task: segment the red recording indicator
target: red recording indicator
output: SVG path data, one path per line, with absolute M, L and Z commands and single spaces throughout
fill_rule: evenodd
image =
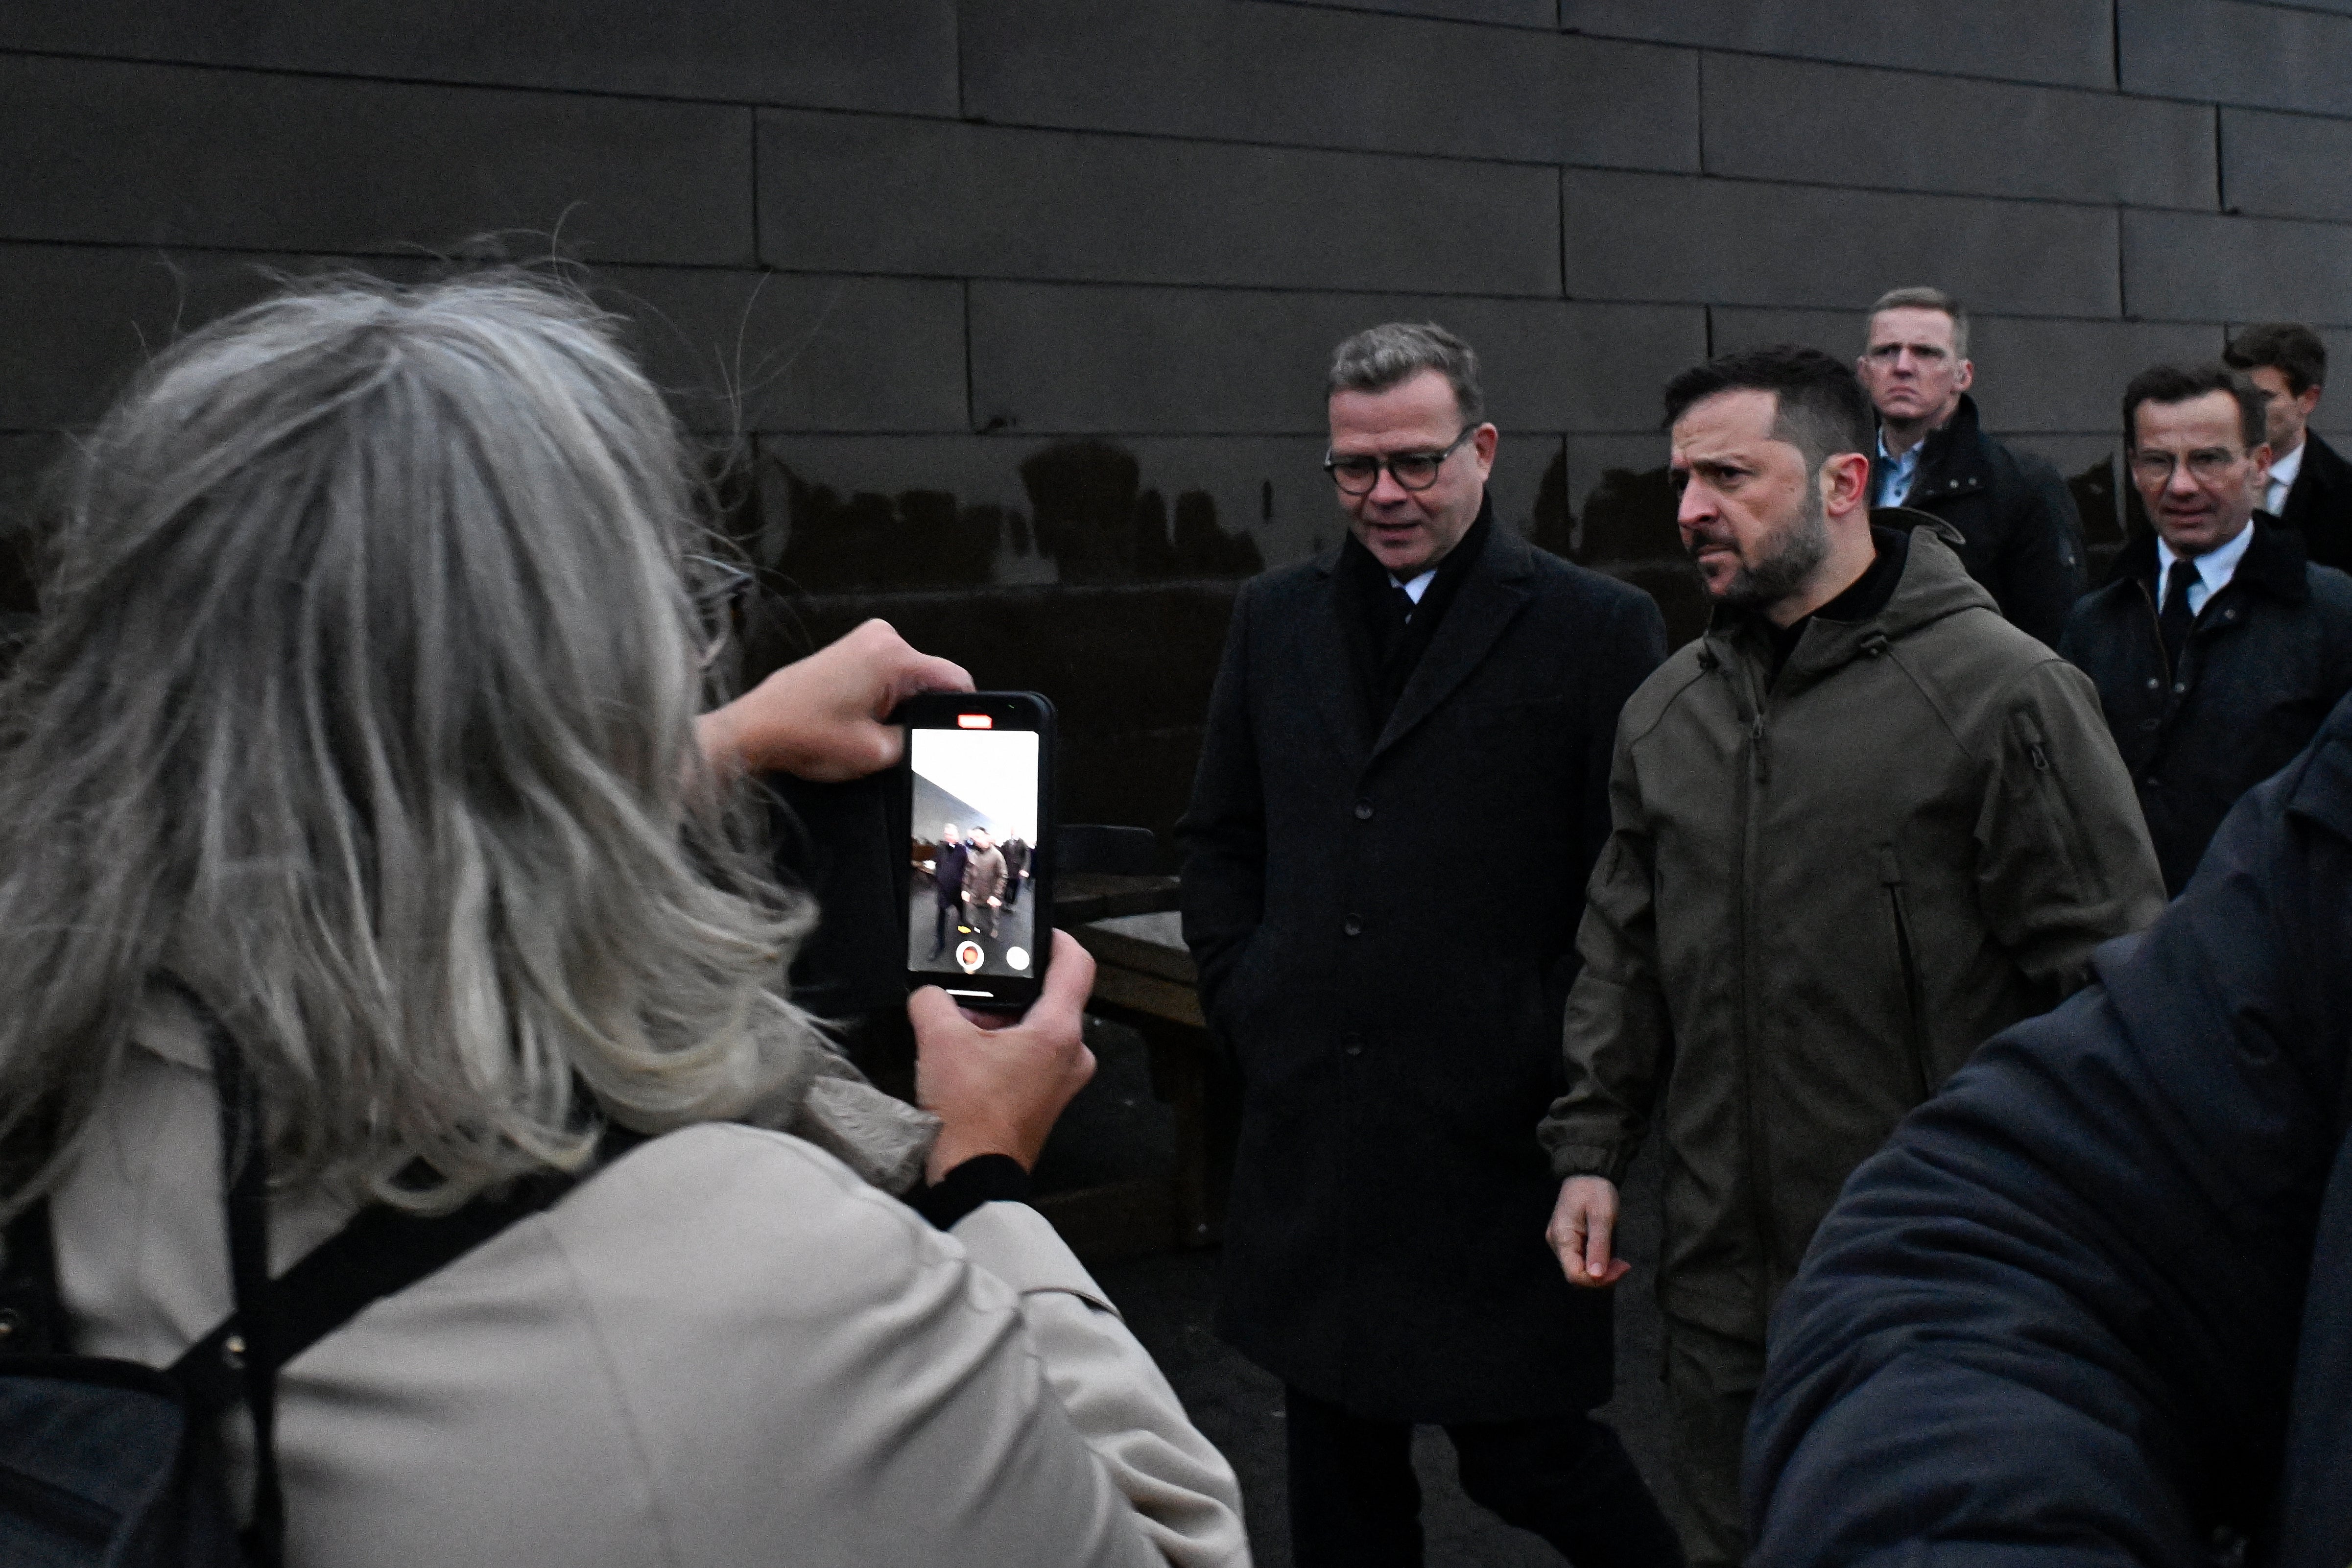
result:
M 992 716 L 986 714 L 976 714 L 967 713 L 958 715 L 957 722 L 960 728 L 974 730 L 992 729 Z

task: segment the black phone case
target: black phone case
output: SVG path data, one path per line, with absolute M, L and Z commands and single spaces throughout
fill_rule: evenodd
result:
M 1024 1011 L 1038 994 L 1051 963 L 1054 928 L 1052 915 L 1058 832 L 1056 714 L 1051 700 L 1039 692 L 990 691 L 929 694 L 909 700 L 891 714 L 890 721 L 908 727 L 954 729 L 957 715 L 984 711 L 1012 729 L 1034 729 L 1038 735 L 1037 841 L 1031 848 L 1029 891 L 1021 896 L 1034 900 L 1033 963 L 1029 976 L 965 974 L 956 968 L 918 968 L 910 950 L 911 899 L 896 900 L 902 912 L 900 938 L 908 990 L 935 984 L 949 988 L 960 1005 L 991 1011 Z M 898 765 L 894 804 L 902 844 L 912 838 L 913 751 L 911 737 Z M 956 994 L 986 991 L 985 996 Z

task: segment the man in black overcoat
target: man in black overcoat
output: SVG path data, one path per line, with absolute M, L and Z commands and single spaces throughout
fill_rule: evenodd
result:
M 932 871 L 936 908 L 935 943 L 930 955 L 937 958 L 946 948 L 951 930 L 960 928 L 966 916 L 963 900 L 963 880 L 971 848 L 961 838 L 957 824 L 944 824 Z
M 1330 378 L 1330 470 L 1350 532 L 1336 551 L 1249 582 L 1235 604 L 1183 838 L 1184 927 L 1213 1031 L 1236 1053 L 1244 1090 L 1218 1327 L 1226 1339 L 1286 1382 L 1293 1549 L 1300 1568 L 1421 1563 L 1412 1424 L 1446 1426 L 1468 1495 L 1586 1565 L 1678 1562 L 1675 1539 L 1614 1433 L 1585 1414 L 1612 1388 L 1610 1298 L 1570 1289 L 1541 1238 L 1558 1185 L 1529 1131 L 1562 1088 L 1561 1027 L 1582 900 L 1559 898 L 1563 827 L 1580 889 L 1610 830 L 1608 777 L 1618 711 L 1665 652 L 1661 615 L 1642 592 L 1539 552 L 1496 521 L 1484 487 L 1496 450 L 1469 347 L 1435 326 L 1385 325 L 1340 345 Z
M 2245 375 L 2224 367 L 2156 366 L 2135 378 L 2125 394 L 2127 465 L 2153 527 L 2126 544 L 2106 584 L 2076 605 L 2059 650 L 2093 678 L 2119 753 L 2130 773 L 2169 895 L 2185 888 L 2218 826 L 2242 795 L 2299 752 L 2352 685 L 2352 577 L 2305 560 L 2302 537 L 2254 510 L 2268 458 L 2263 391 Z
M 1961 535 L 1961 563 L 1993 596 L 2003 617 L 2053 648 L 2086 579 L 2080 516 L 2069 488 L 2048 461 L 1999 441 L 1983 430 L 1970 389 L 1976 370 L 1968 357 L 1969 316 L 1961 303 L 1937 289 L 1916 287 L 1891 290 L 1872 306 L 1857 372 L 1875 410 L 1879 429 L 1871 478 L 1871 505 L 1922 510 L 1950 523 Z
M 2326 350 L 2315 331 L 2299 323 L 2270 322 L 2246 327 L 2232 338 L 2223 357 L 2226 364 L 2243 372 L 2267 395 L 2265 426 L 2273 458 L 2260 506 L 2299 536 L 2310 563 L 2352 573 L 2352 466 L 2310 428 L 2326 380 Z

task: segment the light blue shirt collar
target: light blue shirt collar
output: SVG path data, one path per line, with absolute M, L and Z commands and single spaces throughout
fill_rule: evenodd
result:
M 2231 541 L 2202 555 L 2190 558 L 2179 557 L 2159 535 L 2156 542 L 2158 560 L 2158 601 L 2160 607 L 2169 585 L 2169 574 L 2177 563 L 2187 558 L 2194 566 L 2199 579 L 2188 590 L 2188 605 L 2192 616 L 2200 613 L 2205 602 L 2229 584 L 2252 540 L 2256 525 L 2250 521 Z
M 1882 507 L 1898 507 L 1905 504 L 1916 479 L 1925 440 L 1913 443 L 1899 458 L 1891 456 L 1885 447 L 1883 426 L 1877 437 L 1878 479 L 1875 504 Z

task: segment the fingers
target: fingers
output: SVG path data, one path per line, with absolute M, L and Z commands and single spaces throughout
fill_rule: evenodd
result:
M 1092 962 L 1074 939 L 1056 931 L 1055 955 L 1037 1001 L 1019 1021 L 993 1019 L 985 1024 L 961 1014 L 942 990 L 925 986 L 908 997 L 908 1013 L 917 1036 L 917 1100 L 941 1118 L 942 1128 L 929 1162 L 934 1179 L 968 1157 L 999 1152 L 1032 1167 L 1064 1106 L 1092 1078 L 1097 1063 L 1083 1041 L 1081 1007 L 1092 981 Z
M 855 650 L 879 677 L 875 717 L 879 720 L 907 698 L 927 691 L 971 691 L 975 687 L 969 673 L 953 661 L 915 650 L 887 621 L 877 617 L 862 623 L 835 646 Z
M 961 666 L 943 658 L 916 653 L 899 679 L 899 698 L 927 691 L 971 691 L 975 689 L 972 678 Z
M 1618 1209 L 1615 1185 L 1600 1177 L 1578 1176 L 1564 1181 L 1546 1237 L 1570 1283 L 1583 1289 L 1603 1289 L 1615 1284 L 1630 1271 L 1630 1264 L 1612 1256 L 1614 1226 Z
M 897 765 L 903 752 L 906 738 L 901 728 L 875 721 L 844 729 L 839 738 L 837 764 L 828 771 L 832 776 L 818 778 L 816 782 L 845 782 L 874 773 Z

